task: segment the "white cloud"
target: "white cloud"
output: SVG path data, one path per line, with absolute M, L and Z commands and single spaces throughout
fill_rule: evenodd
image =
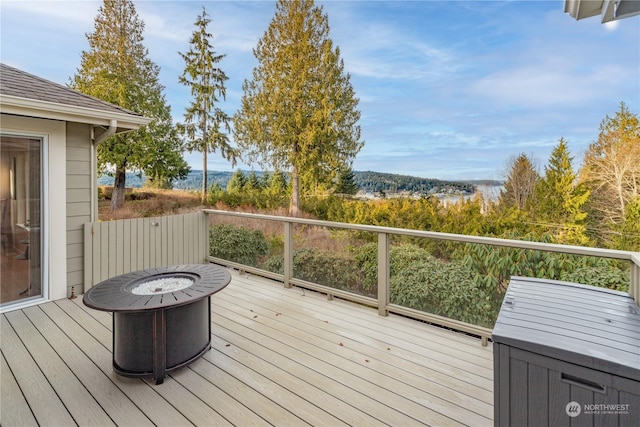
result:
M 559 105 L 575 105 L 592 101 L 599 98 L 605 93 L 611 93 L 612 86 L 617 86 L 614 76 L 620 75 L 624 72 L 621 68 L 614 65 L 606 65 L 598 69 L 582 71 L 572 67 L 555 64 L 551 60 L 544 63 L 537 63 L 519 66 L 496 72 L 482 78 L 471 84 L 470 89 L 474 95 L 481 96 L 488 100 L 493 100 L 505 106 L 520 106 L 531 108 Z
M 92 24 L 95 16 L 102 2 L 90 0 L 70 1 L 51 0 L 49 1 L 27 1 L 7 0 L 0 2 L 2 10 L 2 14 L 9 13 L 15 16 L 15 14 L 24 14 L 28 15 L 29 19 L 37 21 L 47 21 L 47 26 L 54 26 L 61 29 L 67 28 L 70 32 L 75 29 L 69 27 L 70 24 Z M 3 24 L 8 21 L 3 15 Z

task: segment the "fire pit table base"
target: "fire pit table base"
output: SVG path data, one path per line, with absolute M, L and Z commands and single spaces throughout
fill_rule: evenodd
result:
M 113 368 L 116 373 L 129 377 L 153 377 L 157 384 L 162 383 L 166 372 L 182 367 L 197 359 L 210 349 L 211 333 L 210 296 L 187 306 L 156 310 L 149 312 L 115 312 L 113 319 Z
M 231 279 L 229 272 L 222 268 L 211 264 L 192 264 L 142 270 L 118 276 L 104 281 L 87 291 L 83 298 L 84 304 L 94 309 L 113 312 L 113 368 L 116 373 L 129 377 L 152 377 L 158 385 L 163 382 L 166 372 L 182 367 L 194 361 L 211 348 L 211 295 L 227 286 Z

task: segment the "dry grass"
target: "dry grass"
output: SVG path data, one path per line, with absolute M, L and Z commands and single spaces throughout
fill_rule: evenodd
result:
M 340 252 L 344 251 L 345 243 L 349 239 L 344 239 L 344 233 L 332 231 L 324 227 L 302 225 L 296 224 L 294 227 L 294 248 L 310 247 L 333 252 Z M 211 224 L 225 224 L 252 229 L 259 230 L 264 234 L 267 239 L 279 238 L 283 240 L 283 227 L 282 222 L 259 219 L 211 215 Z M 231 209 L 227 206 L 219 203 L 212 208 L 220 210 L 262 214 L 285 217 L 290 216 L 287 208 L 281 208 L 270 211 L 260 211 L 251 206 L 245 206 L 235 209 Z M 302 211 L 299 216 L 301 218 L 318 219 Z M 335 238 L 338 234 L 342 238 Z
M 194 192 L 175 190 L 139 189 L 135 189 L 127 193 L 127 199 L 123 208 L 113 213 L 109 212 L 110 199 L 99 199 L 98 213 L 100 221 L 105 221 L 131 218 L 152 217 L 171 215 L 193 212 L 203 208 L 200 202 L 200 195 Z

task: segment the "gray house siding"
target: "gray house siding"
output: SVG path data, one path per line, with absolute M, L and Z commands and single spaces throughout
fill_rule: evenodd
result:
M 24 305 L 35 305 L 46 299 L 60 299 L 70 295 L 72 290 L 77 294 L 83 293 L 85 255 L 83 225 L 95 219 L 97 196 L 95 189 L 93 172 L 95 160 L 92 156 L 92 136 L 99 136 L 112 131 L 117 134 L 137 129 L 151 122 L 149 118 L 36 76 L 0 63 L 0 111 L 2 115 L 0 130 L 21 135 L 47 135 L 48 157 L 44 158 L 49 180 L 44 188 L 48 205 L 49 221 L 47 225 L 48 258 L 44 264 L 43 276 L 48 278 L 49 292 L 40 297 L 23 301 Z M 9 183 L 9 175 L 5 165 L 1 179 Z M 0 311 L 14 309 L 11 301 L 8 305 L 0 304 Z M 39 253 L 34 246 L 30 246 L 34 254 Z
M 67 268 L 67 296 L 71 295 L 72 288 L 76 295 L 83 293 L 83 282 L 84 274 L 83 270 L 84 238 L 84 224 L 92 221 L 91 184 L 94 177 L 91 172 L 91 125 L 68 122 L 66 140 L 66 194 Z

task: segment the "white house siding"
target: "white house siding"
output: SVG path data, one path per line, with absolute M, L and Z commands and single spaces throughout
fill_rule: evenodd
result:
M 92 221 L 91 187 L 92 179 L 96 179 L 92 174 L 91 130 L 90 125 L 67 122 L 66 159 L 66 224 L 67 256 L 66 264 L 67 268 L 67 296 L 71 295 L 72 290 L 77 295 L 83 292 L 83 259 L 84 247 L 83 242 L 84 236 L 83 232 L 84 224 Z

